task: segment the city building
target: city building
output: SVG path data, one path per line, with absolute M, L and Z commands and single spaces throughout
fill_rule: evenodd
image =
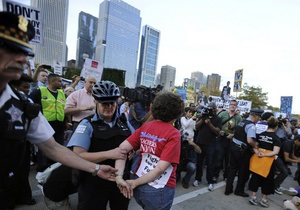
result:
M 78 23 L 77 45 L 76 56 L 76 64 L 77 68 L 81 69 L 83 66 L 85 57 L 86 58 L 95 59 L 95 55 L 96 39 L 98 23 L 98 18 L 91 15 L 87 13 L 81 11 L 79 14 Z
M 41 9 L 42 13 L 43 25 L 43 45 L 32 45 L 35 53 L 34 61 L 40 64 L 44 64 L 53 66 L 54 61 L 61 62 L 64 67 L 67 63 L 67 54 L 68 52 L 66 44 L 67 27 L 69 0 L 31 0 L 31 6 Z
M 100 4 L 99 13 L 97 35 L 95 57 L 96 61 L 103 62 L 104 68 L 109 68 L 122 70 L 126 70 L 125 83 L 126 87 L 135 87 L 137 75 L 137 62 L 141 22 L 140 11 L 134 7 L 121 0 L 105 0 Z
M 194 86 L 195 90 L 199 90 L 200 89 L 204 86 L 206 86 L 207 81 L 207 77 L 201 72 L 199 71 L 195 71 L 197 72 L 192 72 L 191 75 L 191 79 L 194 80 Z
M 174 87 L 175 80 L 176 76 L 176 68 L 168 65 L 161 67 L 160 79 L 160 83 L 163 87 L 164 85 L 164 90 L 171 91 Z
M 160 38 L 160 31 L 155 29 L 148 25 L 145 25 L 142 30 L 141 43 L 140 51 L 139 64 L 137 76 L 137 86 L 139 85 L 143 85 L 148 87 L 150 86 L 154 86 L 155 82 L 155 77 L 157 65 L 159 48 Z
M 207 83 L 206 85 L 209 90 L 213 90 L 215 89 L 219 90 L 220 89 L 220 85 L 221 77 L 219 74 L 210 74 L 212 75 L 208 75 L 207 79 Z

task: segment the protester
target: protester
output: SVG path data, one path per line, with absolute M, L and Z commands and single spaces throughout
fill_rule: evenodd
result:
M 281 142 L 277 135 L 275 133 L 278 127 L 278 120 L 272 116 L 267 120 L 268 128 L 267 130 L 261 133 L 257 137 L 258 147 L 253 149 L 255 153 L 252 157 L 250 163 L 250 169 L 253 173 L 252 172 L 251 178 L 249 182 L 249 190 L 252 191 L 252 195 L 248 201 L 253 205 L 258 205 L 257 196 L 256 198 L 258 188 L 261 187 L 262 197 L 261 201 L 258 203 L 263 207 L 269 207 L 267 196 L 274 193 L 274 176 L 275 166 L 274 162 L 275 156 L 279 153 Z
M 119 117 L 117 110 L 117 100 L 120 95 L 119 87 L 114 83 L 110 81 L 102 81 L 95 84 L 92 91 L 92 95 L 96 101 L 96 112 L 93 116 L 83 119 L 77 127 L 68 144 L 68 147 L 72 147 L 74 152 L 78 154 L 87 160 L 97 163 L 105 164 L 113 166 L 115 163 L 115 159 L 127 157 L 118 147 L 132 132 L 134 130 L 126 119 Z M 94 177 L 87 173 L 81 173 L 80 184 L 78 191 L 78 209 L 90 209 L 105 210 L 108 202 L 111 210 L 124 210 L 128 208 L 129 200 L 122 195 L 117 186 L 116 183 Z M 129 168 L 127 168 L 124 178 L 129 178 Z
M 67 98 L 64 112 L 65 112 L 66 115 L 71 115 L 72 117 L 73 130 L 75 130 L 81 120 L 95 113 L 95 100 L 93 96 L 92 95 L 92 89 L 96 82 L 96 78 L 90 76 L 85 79 L 84 84 L 84 88 L 76 91 L 71 94 Z
M 22 173 L 23 155 L 25 149 L 26 141 L 36 144 L 48 157 L 63 164 L 94 174 L 105 179 L 114 180 L 116 170 L 109 166 L 92 163 L 81 158 L 71 151 L 55 142 L 53 136 L 54 132 L 50 125 L 40 112 L 38 107 L 30 103 L 18 92 L 13 89 L 7 84 L 12 80 L 17 80 L 21 77 L 27 56 L 34 56 L 33 50 L 28 43 L 34 36 L 34 28 L 24 16 L 20 16 L 7 12 L 0 12 L 0 107 L 0 132 L 1 136 L 0 171 L 0 209 L 13 209 L 16 203 L 16 195 L 18 190 L 20 190 L 19 179 Z M 5 33 L 8 31 L 14 31 L 14 33 Z
M 228 175 L 229 165 L 230 143 L 232 139 L 234 133 L 235 127 L 238 123 L 242 121 L 242 117 L 236 112 L 237 108 L 237 101 L 235 100 L 231 100 L 227 111 L 221 112 L 217 115 L 220 117 L 222 121 L 222 129 L 220 132 L 216 142 L 216 160 L 214 168 L 214 174 L 213 181 L 216 182 L 219 176 L 219 174 L 222 168 L 224 168 L 223 179 L 226 180 Z
M 131 198 L 133 194 L 138 204 L 144 209 L 171 209 L 175 193 L 176 181 L 176 169 L 179 162 L 180 148 L 180 134 L 178 130 L 172 126 L 173 122 L 182 114 L 183 110 L 184 104 L 180 97 L 170 92 L 167 92 L 155 97 L 151 110 L 155 120 L 148 123 L 144 124 L 138 129 L 119 146 L 120 149 L 128 152 L 133 149 L 135 150 L 140 149 L 141 160 L 139 163 L 137 171 L 134 174 L 134 179 L 125 181 L 122 178 L 125 165 L 125 160 L 118 159 L 114 165 L 119 169 L 116 181 L 120 189 L 127 198 Z

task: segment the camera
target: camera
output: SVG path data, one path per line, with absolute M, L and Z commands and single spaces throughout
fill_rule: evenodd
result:
M 286 122 L 286 119 L 282 119 L 281 115 L 280 117 L 276 118 L 278 119 L 278 127 L 282 127 L 283 124 L 286 124 L 287 120 Z
M 135 88 L 127 88 L 129 87 L 124 88 L 123 93 L 123 95 L 125 99 L 125 101 L 134 102 L 139 102 L 146 105 L 151 104 L 154 99 L 157 93 L 163 89 L 163 86 L 159 85 L 155 88 L 148 87 L 144 86 L 140 85 L 142 86 L 138 86 Z
M 202 113 L 202 118 L 206 119 L 209 118 L 211 119 L 213 116 L 213 108 L 205 106 L 200 110 L 201 115 Z
M 186 132 L 185 132 L 181 135 L 182 141 L 182 143 L 188 142 L 188 138 L 189 134 Z

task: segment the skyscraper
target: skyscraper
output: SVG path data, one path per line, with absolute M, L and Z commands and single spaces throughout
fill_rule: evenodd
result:
M 100 5 L 99 12 L 97 40 L 95 56 L 95 60 L 104 63 L 104 68 L 112 68 L 126 71 L 125 84 L 128 87 L 135 87 L 137 75 L 137 61 L 140 31 L 141 23 L 140 10 L 139 10 L 123 1 L 119 0 L 104 0 Z
M 206 83 L 206 77 L 202 72 L 198 71 L 194 72 L 191 73 L 191 77 L 192 81 L 194 78 L 195 82 L 195 87 L 194 85 L 195 90 L 199 89 L 206 85 L 207 81 Z
M 53 66 L 53 62 L 54 60 L 62 62 L 63 66 L 66 66 L 67 62 L 67 48 L 66 44 L 67 24 L 68 14 L 69 0 L 31 0 L 31 5 L 38 8 L 42 10 L 43 28 L 43 45 L 33 45 L 34 50 L 35 54 L 35 62 L 38 62 L 40 64 L 45 64 Z
M 137 76 L 137 85 L 152 86 L 155 84 L 155 77 L 157 65 L 160 37 L 160 31 L 157 30 L 146 24 L 143 28 L 141 40 L 140 54 L 138 71 Z
M 96 40 L 98 21 L 98 18 L 91 15 L 87 13 L 81 11 L 79 14 L 78 23 L 77 47 L 76 54 L 76 64 L 77 68 L 82 68 L 84 63 L 85 56 L 88 56 L 88 58 L 93 59 L 95 58 L 95 54 Z
M 160 84 L 164 86 L 164 89 L 170 91 L 174 87 L 176 74 L 176 68 L 168 65 L 161 67 Z
M 216 89 L 218 90 L 220 89 L 220 85 L 221 77 L 219 74 L 210 74 L 212 75 L 208 75 L 207 80 L 207 88 L 210 90 Z

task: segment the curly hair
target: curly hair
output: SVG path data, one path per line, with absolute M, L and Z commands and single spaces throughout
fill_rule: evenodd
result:
M 169 122 L 181 116 L 184 110 L 184 103 L 180 96 L 170 92 L 166 92 L 166 93 L 159 94 L 159 95 L 155 97 L 151 110 L 153 115 L 154 119 L 160 120 L 164 122 Z

